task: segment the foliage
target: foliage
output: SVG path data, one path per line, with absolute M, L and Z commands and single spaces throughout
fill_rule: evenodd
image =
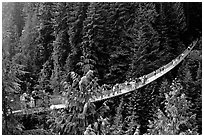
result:
M 47 122 L 47 123 L 51 123 L 50 127 L 54 133 L 59 134 L 71 134 L 75 135 L 78 134 L 83 134 L 84 131 L 87 124 L 92 123 L 94 119 L 95 111 L 95 105 L 89 102 L 90 98 L 97 94 L 97 83 L 96 79 L 93 79 L 89 84 L 84 91 L 79 91 L 78 87 L 79 79 L 77 76 L 70 81 L 66 81 L 66 79 L 62 80 L 61 84 L 62 82 L 63 93 L 65 97 L 65 103 L 67 107 L 63 112 L 57 111 L 57 110 L 52 112 L 52 114 Z M 77 85 L 74 84 L 78 83 L 77 84 Z M 71 82 L 72 84 L 69 83 Z
M 153 27 L 154 22 L 155 24 L 156 17 L 159 15 L 156 11 L 155 5 L 152 3 L 139 3 L 138 5 L 138 9 L 136 13 L 137 17 L 134 24 L 132 32 L 133 37 L 134 41 L 134 46 L 133 48 L 134 54 L 132 58 L 132 63 L 130 67 L 130 71 L 131 77 L 137 77 L 142 76 L 149 73 L 158 68 L 157 64 L 158 65 L 160 66 L 162 65 L 158 64 L 159 56 L 158 57 L 159 50 L 159 46 L 160 44 L 158 40 L 158 32 Z
M 6 120 L 4 116 L 2 119 L 3 120 L 2 127 L 2 134 L 5 135 L 18 135 L 22 134 L 22 133 L 25 128 L 24 126 L 11 115 L 10 114 L 7 118 L 7 125 L 3 122 Z
M 134 92 L 130 95 L 129 95 L 130 97 L 126 99 L 126 104 L 125 102 L 124 106 L 126 109 L 123 114 L 126 119 L 128 120 L 128 117 L 132 117 L 132 118 L 135 122 L 136 125 L 140 125 L 139 130 L 140 130 L 140 134 L 142 134 L 146 133 L 147 126 L 148 122 L 148 120 L 153 118 L 154 110 L 155 112 L 156 102 L 159 100 L 154 92 L 156 84 L 151 84 L 144 89 L 140 89 L 135 92 Z M 134 116 L 131 115 L 134 113 Z M 125 129 L 128 130 L 128 129 L 129 128 Z M 131 129 L 131 126 L 130 127 Z
M 157 119 L 154 119 L 154 121 L 149 121 L 149 127 L 150 129 L 148 130 L 149 134 L 166 135 L 171 135 L 188 134 L 186 135 L 198 134 L 197 131 L 197 127 L 195 123 L 196 115 L 189 111 L 191 106 L 191 102 L 189 101 L 187 101 L 185 94 L 181 93 L 182 88 L 183 88 L 181 84 L 178 80 L 174 80 L 170 86 L 171 89 L 169 93 L 165 93 L 165 110 L 166 116 L 159 108 L 156 114 L 157 115 Z
M 17 76 L 23 74 L 27 73 L 24 70 L 24 66 L 16 63 L 14 58 L 15 56 L 18 52 L 19 51 L 14 49 L 18 49 L 18 42 L 19 38 L 17 34 L 16 29 L 12 30 L 14 26 L 16 28 L 14 20 L 9 20 L 8 21 L 6 17 L 4 18 L 3 19 L 3 25 L 5 28 L 3 31 L 2 53 L 2 103 L 3 117 L 2 121 L 3 125 L 3 134 L 12 134 L 20 131 L 18 130 L 21 129 L 21 125 L 17 126 L 19 123 L 14 120 L 11 115 L 13 107 L 11 104 L 14 100 L 14 95 L 20 92 L 20 80 Z M 10 10 L 8 11 L 4 11 L 10 18 L 8 19 L 12 19 L 14 12 L 12 15 L 12 11 L 10 14 Z M 10 7 L 11 6 L 12 8 L 12 3 L 11 5 L 7 4 L 6 6 Z M 14 126 L 11 126 L 11 125 L 13 121 Z M 16 129 L 16 126 L 19 127 L 19 129 Z M 4 21 L 7 20 L 8 22 Z
M 25 25 L 22 31 L 22 34 L 20 38 L 20 42 L 22 51 L 22 53 L 25 57 L 24 64 L 29 72 L 38 72 L 40 67 L 38 65 L 39 61 L 38 54 L 37 42 L 36 38 L 38 37 L 38 27 L 39 23 L 38 18 L 36 14 L 38 5 L 35 3 L 29 3 L 25 4 L 23 11 L 25 14 Z
M 3 129 L 5 134 L 6 134 L 13 131 L 10 129 L 8 129 L 9 125 L 8 125 L 11 121 L 8 120 L 11 119 L 12 121 L 12 118 L 9 118 L 12 112 L 13 106 L 11 106 L 11 104 L 14 100 L 14 94 L 16 94 L 20 92 L 20 84 L 18 83 L 22 82 L 15 76 L 19 74 L 24 74 L 26 73 L 22 70 L 23 66 L 18 64 L 17 64 L 11 60 L 8 59 L 8 53 L 7 55 L 3 49 L 2 71 L 2 91 L 2 95 L 3 101 L 2 99 L 3 117 L 3 123 L 4 127 Z M 11 129 L 14 126 L 10 126 Z M 13 132 L 15 132 L 14 130 Z
M 45 89 L 45 91 L 52 94 L 53 92 L 51 88 L 50 79 L 52 73 L 51 69 L 52 71 L 52 64 L 50 60 L 47 60 L 43 65 L 43 67 L 40 72 L 39 75 L 38 82 L 41 90 Z
M 159 60 L 161 61 L 159 62 L 163 62 L 164 60 L 169 62 L 175 57 L 179 55 L 181 50 L 184 50 L 184 46 L 182 40 L 181 42 L 180 35 L 181 35 L 185 32 L 186 26 L 184 12 L 181 3 L 166 3 L 168 4 L 162 3 L 158 3 L 159 9 L 159 15 L 156 21 L 155 27 L 157 30 L 159 34 L 159 39 L 161 47 L 160 50 L 164 51 L 159 54 L 163 58 Z
M 68 33 L 69 37 L 69 41 L 71 49 L 71 51 L 69 55 L 67 57 L 66 61 L 65 68 L 67 72 L 74 71 L 80 74 L 82 73 L 80 68 L 78 64 L 79 64 L 81 55 L 82 57 L 82 52 L 81 43 L 83 39 L 83 23 L 87 16 L 87 14 L 86 14 L 89 3 L 85 3 L 81 2 L 82 3 L 77 3 L 73 6 L 73 10 L 70 16 L 73 16 L 71 21 L 70 22 Z
M 68 114 L 67 110 L 60 110 L 62 111 L 53 110 L 48 118 L 47 123 L 49 126 L 49 128 L 53 133 L 62 135 L 66 134 L 70 134 L 74 135 L 78 134 L 78 135 L 82 134 L 83 127 L 83 123 L 78 117 L 77 119 L 77 114 L 71 113 L 73 114 Z
M 122 111 L 125 109 L 123 108 L 124 106 L 123 107 L 124 102 L 122 98 L 121 101 L 118 107 L 117 106 L 116 115 L 114 117 L 114 121 L 112 125 L 111 126 L 111 134 L 114 135 L 120 135 L 124 134 L 123 131 L 124 133 L 123 129 L 122 129 L 124 124 L 123 123 L 123 118 Z
M 201 109 L 202 105 L 202 92 L 201 87 L 202 83 L 201 76 L 202 75 L 200 70 L 201 68 L 201 53 L 197 50 L 195 50 L 191 52 L 191 53 L 188 57 L 183 63 L 183 65 L 180 69 L 180 78 L 182 79 L 181 81 L 184 89 L 183 93 L 186 95 L 188 100 L 192 103 L 191 108 L 192 113 L 195 113 L 196 115 L 196 122 L 198 125 L 198 132 L 201 133 L 202 131 L 201 125 L 202 113 Z
M 168 119 L 164 102 L 166 99 L 164 94 L 170 91 L 169 83 L 176 77 L 180 79 L 183 87 L 179 94 L 178 98 L 186 103 L 191 102 L 189 109 L 189 113 L 196 114 L 195 121 L 198 128 L 198 133 L 201 134 L 202 128 L 202 76 L 202 43 L 201 38 L 202 18 L 202 3 L 185 3 L 175 2 L 171 3 L 133 2 L 112 2 L 108 3 L 100 2 L 46 2 L 8 3 L 4 2 L 2 5 L 2 67 L 3 118 L 4 132 L 10 123 L 8 113 L 14 106 L 10 105 L 20 103 L 12 98 L 19 96 L 25 92 L 30 93 L 36 88 L 47 93 L 56 94 L 63 97 L 67 107 L 64 112 L 53 112 L 48 118 L 51 126 L 50 129 L 56 134 L 84 134 L 84 131 L 93 129 L 95 134 L 143 134 L 147 133 L 148 125 L 148 120 L 155 120 L 158 115 L 162 117 L 166 123 L 172 122 Z M 111 99 L 105 106 L 102 102 L 90 103 L 89 100 L 94 97 L 102 94 L 101 86 L 104 84 L 114 85 L 147 74 L 168 63 L 177 56 L 182 53 L 187 46 L 197 37 L 201 39 L 187 58 L 175 68 L 159 79 L 138 90 L 134 91 L 127 95 L 123 95 L 123 101 L 118 97 Z M 94 77 L 85 88 L 83 92 L 79 90 L 79 81 L 90 69 L 94 70 Z M 8 132 L 15 135 L 15 123 Z M 109 124 L 99 126 L 102 121 Z M 153 113 L 159 108 L 160 110 L 157 115 Z M 97 123 L 101 130 L 97 129 Z M 44 94 L 40 94 L 42 99 Z M 101 109 L 99 104 L 103 104 Z
M 131 62 L 132 48 L 134 45 L 133 41 L 134 41 L 130 34 L 132 30 L 131 29 L 133 26 L 135 22 L 134 21 L 136 18 L 136 12 L 138 3 L 124 3 L 118 2 L 120 3 L 110 3 L 107 8 L 108 10 L 107 17 L 107 23 L 106 27 L 107 31 L 105 35 L 106 37 L 105 45 L 107 45 L 107 51 L 108 55 L 104 56 L 109 58 L 107 64 L 106 62 L 105 67 L 108 67 L 105 74 L 104 79 L 104 81 L 108 81 L 105 83 L 109 83 L 111 84 L 123 82 L 125 81 L 126 76 L 129 66 Z

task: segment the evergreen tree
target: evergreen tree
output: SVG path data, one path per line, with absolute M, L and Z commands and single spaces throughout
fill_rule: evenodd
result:
M 139 126 L 137 130 L 139 130 L 139 134 L 143 134 L 147 132 L 148 119 L 152 119 L 154 114 L 155 109 L 160 101 L 160 98 L 162 98 L 157 95 L 160 93 L 155 93 L 157 88 L 157 82 L 153 82 L 153 83 L 149 85 L 142 89 L 139 89 L 134 92 L 132 92 L 132 94 L 126 96 L 124 100 L 124 107 L 123 116 L 126 120 L 127 119 L 130 117 L 136 122 L 134 126 L 132 127 L 129 125 L 130 127 L 126 129 L 128 134 L 134 132 L 133 130 L 137 127 L 135 126 Z M 129 131 L 128 131 L 131 127 L 133 132 Z M 134 112 L 134 116 L 132 115 Z
M 10 53 L 6 50 L 3 47 L 2 69 L 2 79 L 3 83 L 2 84 L 2 96 L 3 100 L 2 101 L 3 119 L 3 134 L 9 134 L 9 132 L 13 132 L 9 130 L 9 128 L 8 123 L 10 115 L 12 112 L 13 106 L 11 106 L 12 101 L 14 101 L 14 94 L 19 92 L 20 90 L 20 83 L 19 85 L 20 80 L 15 76 L 20 73 L 20 68 L 22 68 L 22 66 L 19 66 L 11 60 L 9 59 L 10 57 Z M 2 43 L 6 44 L 4 42 Z M 4 39 L 2 40 L 4 41 Z M 8 42 L 7 44 L 9 44 Z
M 39 75 L 38 81 L 39 83 L 40 89 L 45 89 L 46 92 L 53 93 L 51 86 L 50 79 L 50 78 L 52 74 L 52 70 L 53 66 L 52 61 L 48 60 L 43 64 L 43 67 L 40 72 Z
M 59 92 L 60 90 L 60 81 L 62 80 L 61 77 L 63 76 L 64 66 L 66 62 L 66 60 L 71 51 L 71 48 L 69 42 L 69 36 L 67 32 L 69 27 L 69 23 L 71 11 L 73 4 L 69 3 L 56 3 L 55 6 L 55 10 L 53 22 L 55 27 L 54 26 L 54 30 L 53 34 L 55 37 L 55 41 L 53 41 L 53 50 L 52 54 L 53 64 L 53 70 L 51 78 L 51 83 L 53 90 Z
M 72 21 L 70 21 L 70 24 L 68 32 L 69 38 L 69 42 L 71 49 L 71 53 L 68 55 L 65 66 L 66 71 L 71 72 L 69 71 L 74 71 L 80 74 L 81 71 L 80 66 L 77 65 L 78 62 L 80 62 L 80 57 L 82 56 L 82 52 L 81 45 L 83 34 L 83 21 L 85 20 L 86 16 L 86 14 L 89 3 L 77 3 L 73 5 L 73 10 L 71 11 L 72 13 L 71 15 Z
M 54 69 L 52 71 L 51 81 L 50 82 L 55 93 L 59 93 L 60 91 L 60 83 L 63 69 L 62 71 L 62 69 L 60 60 L 61 58 L 60 59 L 61 53 L 61 49 L 60 45 L 61 47 L 60 38 L 60 34 L 58 34 L 56 39 L 57 40 L 53 42 L 53 54 L 52 52 L 53 65 Z
M 157 114 L 156 112 L 157 118 L 153 120 L 155 121 L 150 121 L 149 128 L 150 126 L 149 133 L 150 134 L 156 135 L 154 134 L 161 135 L 174 135 L 185 134 L 190 135 L 197 134 L 197 127 L 195 123 L 196 115 L 189 111 L 191 106 L 191 105 L 190 101 L 187 101 L 185 94 L 181 94 L 182 86 L 180 82 L 176 80 L 174 80 L 170 87 L 171 89 L 169 93 L 165 93 L 166 102 L 165 103 L 165 107 L 167 115 L 167 117 L 159 108 L 158 110 Z
M 134 21 L 136 17 L 135 15 L 138 3 L 110 3 L 109 6 L 108 14 L 107 19 L 107 31 L 106 36 L 107 38 L 106 43 L 109 55 L 108 66 L 107 74 L 105 76 L 105 80 L 109 83 L 124 82 L 129 65 L 131 63 L 131 59 L 133 43 L 133 39 L 130 34 L 131 33 L 131 29 L 134 23 Z
M 96 63 L 98 60 L 96 53 L 94 49 L 95 45 L 94 33 L 94 29 L 93 27 L 95 23 L 95 15 L 97 3 L 90 3 L 90 4 L 87 11 L 87 17 L 85 21 L 84 22 L 83 34 L 82 51 L 83 56 L 81 57 L 82 59 L 82 70 L 84 73 L 85 74 L 89 71 L 87 70 L 92 70 L 96 69 L 95 67 Z
M 133 30 L 134 44 L 135 46 L 133 50 L 134 50 L 134 54 L 132 60 L 132 64 L 130 67 L 130 72 L 133 77 L 137 77 L 142 76 L 145 74 L 147 74 L 160 67 L 158 62 L 159 58 L 157 57 L 159 45 L 158 39 L 158 35 L 157 31 L 153 28 L 152 24 L 154 24 L 157 16 L 158 15 L 156 11 L 154 3 L 139 3 L 137 13 L 137 17 L 134 24 Z
M 124 105 L 123 107 L 124 103 L 123 99 L 121 99 L 121 101 L 118 107 L 117 106 L 116 114 L 114 118 L 114 122 L 112 126 L 111 127 L 111 134 L 116 135 L 120 135 L 124 134 L 123 128 L 122 130 L 124 124 L 123 119 L 124 119 L 122 113 L 124 110 Z
M 201 66 L 201 53 L 198 52 L 200 51 L 194 50 L 193 50 L 188 57 L 183 63 L 181 68 L 179 70 L 180 74 L 179 76 L 182 80 L 182 84 L 184 88 L 183 94 L 184 93 L 187 97 L 187 98 L 192 104 L 190 108 L 191 108 L 192 113 L 195 113 L 197 117 L 196 116 L 196 121 L 198 125 L 198 133 L 201 134 L 202 132 L 201 128 L 202 122 L 201 118 L 202 112 L 201 105 L 202 107 L 202 101 L 201 80 L 201 70 L 200 72 Z
M 27 92 L 30 92 L 31 89 L 32 91 L 34 86 L 37 82 L 37 75 L 40 70 L 41 66 L 40 65 L 40 58 L 38 50 L 38 43 L 37 39 L 39 34 L 38 32 L 39 22 L 37 14 L 38 14 L 38 7 L 39 7 L 38 3 L 25 3 L 23 8 L 23 12 L 25 25 L 23 28 L 22 33 L 20 39 L 20 45 L 21 50 L 19 58 L 23 56 L 24 57 L 17 60 L 21 60 L 22 64 L 25 66 L 25 70 L 29 72 L 30 73 L 24 74 L 26 75 L 21 76 L 21 80 L 23 81 L 22 85 L 22 89 Z
M 3 38 L 3 47 L 7 53 L 8 51 L 9 53 L 9 59 L 11 60 L 16 54 L 20 52 L 19 41 L 19 36 L 20 36 L 18 32 L 18 24 L 16 23 L 17 19 L 14 17 L 16 16 L 15 11 L 15 4 L 13 3 L 3 3 L 3 7 L 2 14 L 3 12 L 2 21 L 2 28 L 3 26 L 2 32 L 4 33 Z
M 157 9 L 159 14 L 159 15 L 156 21 L 156 24 L 154 25 L 159 35 L 160 46 L 159 51 L 158 57 L 161 58 L 159 61 L 161 65 L 163 65 L 168 62 L 169 62 L 181 53 L 185 48 L 184 44 L 183 43 L 180 38 L 180 37 L 186 30 L 186 25 L 184 13 L 182 4 L 180 3 L 157 3 L 159 8 Z
M 3 126 L 2 127 L 3 134 L 15 134 L 21 132 L 21 131 L 23 127 L 14 119 L 12 115 L 12 111 L 16 106 L 12 105 L 15 100 L 15 94 L 21 93 L 20 92 L 21 88 L 20 87 L 20 82 L 21 82 L 18 76 L 21 75 L 25 74 L 24 70 L 23 72 L 24 66 L 16 63 L 15 61 L 15 57 L 18 53 L 19 52 L 18 48 L 19 40 L 19 36 L 17 30 L 17 26 L 15 22 L 13 8 L 16 6 L 12 3 L 3 3 L 3 13 L 4 15 L 2 19 L 3 22 L 2 27 L 3 25 L 2 36 L 2 109 L 3 113 L 2 122 Z
M 39 32 L 37 40 L 38 42 L 37 49 L 38 47 L 39 61 L 39 66 L 42 66 L 47 60 L 51 58 L 52 50 L 53 50 L 52 43 L 54 39 L 53 32 L 53 23 L 52 21 L 54 17 L 53 16 L 54 8 L 53 3 L 39 3 L 39 7 L 37 15 L 39 20 L 38 32 Z
M 21 38 L 20 41 L 21 39 L 20 45 L 21 43 L 22 54 L 25 55 L 26 59 L 24 62 L 24 63 L 26 66 L 28 71 L 31 72 L 38 72 L 40 67 L 40 66 L 37 65 L 38 61 L 37 53 L 38 55 L 37 48 L 37 43 L 36 39 L 38 36 L 38 30 L 37 25 L 38 27 L 39 23 L 37 15 L 37 3 L 26 3 L 24 6 L 24 13 L 26 14 L 25 19 L 25 24 L 24 28 L 22 32 Z

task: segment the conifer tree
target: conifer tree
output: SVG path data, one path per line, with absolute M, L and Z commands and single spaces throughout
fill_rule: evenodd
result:
M 2 109 L 3 113 L 2 122 L 3 126 L 2 127 L 3 134 L 15 134 L 20 132 L 20 130 L 16 130 L 15 128 L 17 128 L 14 126 L 18 126 L 19 123 L 12 117 L 12 112 L 15 107 L 17 107 L 13 105 L 15 100 L 15 94 L 16 94 L 20 93 L 21 88 L 20 86 L 21 80 L 17 77 L 26 73 L 23 71 L 24 67 L 23 65 L 18 64 L 15 62 L 15 58 L 19 51 L 19 36 L 18 34 L 16 21 L 14 17 L 15 16 L 13 8 L 15 8 L 15 4 L 13 3 L 3 3 L 3 15 L 4 15 L 2 19 L 3 25 L 2 23 L 3 28 L 2 32 Z
M 186 31 L 186 23 L 183 7 L 184 6 L 180 3 L 157 3 L 157 6 L 159 6 L 158 11 L 159 15 L 156 20 L 157 24 L 154 25 L 159 35 L 160 46 L 159 51 L 160 49 L 160 54 L 159 52 L 158 57 L 160 57 L 160 63 L 163 64 L 170 61 L 181 53 L 185 48 L 184 44 L 183 43 L 180 38 L 182 34 Z
M 112 126 L 111 125 L 111 130 L 112 130 L 111 134 L 116 135 L 120 135 L 124 134 L 123 128 L 122 130 L 124 124 L 123 119 L 124 119 L 122 113 L 124 110 L 124 105 L 123 107 L 124 103 L 124 100 L 123 99 L 119 100 L 121 101 L 118 107 L 117 106 L 116 114 L 114 118 L 114 122 Z
M 61 51 L 60 35 L 61 34 L 58 34 L 56 39 L 53 43 L 53 51 L 52 55 L 53 63 L 53 67 L 51 79 L 50 84 L 51 82 L 52 89 L 53 89 L 55 93 L 59 93 L 61 89 L 60 88 L 60 83 L 62 74 L 62 70 L 63 72 L 60 62 L 61 64 L 60 60 L 61 61 L 60 59 L 61 55 L 60 51 Z
M 182 88 L 183 88 L 181 84 L 178 80 L 174 80 L 176 81 L 173 81 L 170 87 L 171 89 L 169 93 L 165 93 L 166 102 L 165 103 L 165 112 L 167 113 L 166 117 L 163 112 L 158 109 L 158 112 L 156 113 L 157 117 L 154 121 L 148 121 L 150 122 L 149 127 L 150 127 L 149 132 L 149 134 L 166 135 L 173 135 L 186 134 L 188 135 L 197 134 L 197 127 L 195 123 L 196 115 L 189 111 L 191 106 L 191 102 L 189 101 L 187 101 L 185 94 L 181 93 Z
M 201 134 L 202 130 L 201 122 L 202 108 L 201 110 L 202 102 L 201 104 L 202 100 L 201 84 L 201 80 L 199 77 L 201 76 L 201 72 L 198 71 L 201 69 L 200 62 L 201 64 L 201 58 L 198 51 L 196 53 L 196 50 L 193 50 L 186 60 L 183 62 L 181 67 L 179 70 L 180 75 L 179 76 L 182 80 L 182 84 L 184 88 L 183 94 L 184 93 L 187 97 L 187 98 L 192 104 L 190 108 L 193 114 L 194 113 L 195 113 L 197 117 L 196 116 L 196 121 L 198 125 L 198 133 Z
M 40 67 L 39 65 L 38 67 L 38 58 L 37 54 L 38 54 L 37 46 L 37 42 L 36 38 L 38 37 L 38 27 L 39 23 L 37 15 L 37 7 L 38 7 L 37 3 L 26 3 L 24 6 L 23 12 L 24 12 L 26 16 L 25 17 L 25 26 L 24 26 L 20 40 L 20 42 L 22 50 L 22 54 L 26 57 L 25 64 L 29 72 L 38 72 Z
M 108 64 L 108 74 L 105 76 L 107 80 L 106 81 L 110 83 L 122 82 L 125 80 L 127 71 L 131 62 L 132 49 L 133 45 L 133 39 L 135 39 L 131 37 L 131 29 L 134 23 L 136 10 L 138 4 L 136 3 L 110 3 L 109 6 L 107 20 L 107 32 L 106 34 L 107 38 L 106 42 L 108 46 L 109 59 Z
M 38 44 L 37 46 L 39 54 L 39 61 L 40 61 L 39 65 L 42 66 L 47 60 L 51 58 L 52 52 L 53 50 L 52 43 L 54 39 L 53 32 L 53 23 L 52 21 L 54 17 L 53 16 L 54 13 L 53 13 L 55 9 L 54 8 L 54 4 L 52 3 L 39 3 L 39 8 L 37 14 L 39 21 L 38 32 L 39 32 L 37 40 Z
M 71 19 L 69 19 L 73 16 L 70 16 L 72 7 L 74 5 L 71 3 L 56 3 L 55 6 L 55 10 L 54 17 L 53 21 L 54 29 L 53 35 L 55 36 L 55 41 L 53 41 L 53 50 L 52 54 L 53 64 L 54 69 L 52 71 L 51 82 L 52 88 L 56 91 L 60 92 L 60 83 L 62 79 L 61 78 L 63 75 L 64 70 L 64 66 L 66 62 L 66 60 L 71 51 L 71 48 L 69 42 L 69 36 L 67 32 L 70 24 L 69 23 Z
M 82 70 L 84 73 L 85 74 L 89 71 L 87 70 L 92 70 L 96 69 L 94 68 L 96 64 L 97 58 L 94 48 L 95 44 L 94 37 L 94 30 L 93 25 L 95 24 L 94 20 L 95 16 L 96 8 L 97 3 L 90 3 L 90 4 L 87 11 L 87 17 L 85 21 L 84 22 L 83 34 L 82 51 L 83 56 L 81 57 L 82 59 Z
M 16 22 L 18 21 L 15 17 L 21 13 L 15 13 L 15 9 L 22 10 L 18 8 L 17 8 L 15 4 L 16 3 L 3 3 L 3 9 L 2 11 L 3 15 L 2 26 L 3 27 L 2 32 L 4 33 L 3 38 L 3 45 L 5 49 L 5 50 L 9 52 L 9 59 L 11 60 L 16 54 L 20 52 L 19 38 L 20 36 L 18 32 L 19 32 L 18 24 Z
M 137 17 L 135 21 L 133 29 L 134 45 L 135 45 L 134 50 L 134 54 L 132 59 L 132 63 L 130 67 L 130 71 L 132 76 L 135 77 L 144 76 L 142 75 L 147 74 L 151 72 L 157 68 L 160 67 L 158 63 L 158 59 L 157 55 L 159 51 L 158 50 L 159 48 L 158 35 L 157 31 L 154 29 L 152 24 L 154 24 L 156 19 L 157 15 L 156 9 L 154 3 L 138 3 Z
M 86 14 L 89 3 L 76 3 L 73 5 L 73 9 L 71 12 L 72 19 L 70 22 L 68 33 L 69 37 L 69 42 L 71 49 L 71 53 L 68 55 L 65 66 L 66 71 L 71 72 L 69 71 L 74 71 L 80 74 L 81 70 L 79 65 L 76 64 L 79 62 L 80 62 L 80 58 L 82 55 L 82 50 L 81 45 L 83 34 L 83 21 L 85 20 L 86 16 Z
M 3 129 L 3 134 L 12 134 L 19 131 L 15 129 L 18 123 L 12 123 L 13 121 L 17 122 L 16 121 L 12 116 L 12 112 L 15 106 L 13 106 L 13 101 L 15 100 L 14 96 L 15 94 L 20 92 L 20 84 L 18 83 L 22 82 L 18 79 L 17 75 L 22 74 L 24 74 L 24 71 L 22 71 L 22 66 L 17 64 L 14 62 L 9 60 L 8 55 L 5 51 L 3 51 L 2 70 L 2 81 L 3 79 L 2 88 L 2 99 L 3 97 L 2 103 L 2 107 L 3 115 L 2 119 Z M 16 126 L 12 126 L 13 124 Z

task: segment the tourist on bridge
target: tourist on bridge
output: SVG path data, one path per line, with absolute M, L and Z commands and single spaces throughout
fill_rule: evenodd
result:
M 141 77 L 139 78 L 137 78 L 137 83 L 136 81 L 137 84 L 135 85 L 139 86 L 142 82 L 143 84 L 143 78 Z
M 26 93 L 24 93 L 20 96 L 21 108 L 21 109 L 25 109 L 26 108 L 25 97 Z
M 155 76 L 157 74 L 155 69 L 154 74 Z
M 118 83 L 114 85 L 112 89 L 113 93 L 113 96 L 116 92 L 116 94 L 119 93 L 119 84 Z
M 147 80 L 147 75 L 144 75 L 143 78 L 143 83 L 144 85 Z
M 23 93 L 20 97 L 21 104 L 21 108 L 24 109 L 26 109 L 28 106 L 29 101 L 29 97 L 27 93 Z
M 29 101 L 30 105 L 30 108 L 34 108 L 35 106 L 35 101 L 33 97 L 31 95 L 30 99 L 30 103 Z
M 33 91 L 32 92 L 32 97 L 34 100 L 34 105 L 36 108 L 37 104 L 37 100 L 40 99 L 41 99 L 38 95 L 37 91 L 35 90 Z
M 180 54 L 178 58 L 181 59 L 184 55 L 184 53 L 181 54 L 181 56 Z
M 176 62 L 176 60 L 172 60 L 173 66 Z
M 136 84 L 137 83 L 141 82 L 141 79 L 137 78 L 135 80 Z

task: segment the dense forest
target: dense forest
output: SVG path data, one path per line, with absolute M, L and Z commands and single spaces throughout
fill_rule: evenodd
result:
M 139 135 L 191 135 L 202 134 L 202 3 L 184 3 L 172 2 L 168 3 L 164 2 L 155 3 L 145 2 L 71 2 L 38 2 L 14 3 L 11 2 L 7 3 L 2 3 L 2 108 L 3 112 L 2 119 L 2 134 L 53 134 L 64 135 L 68 134 L 77 135 Z M 163 76 L 149 84 L 133 92 L 103 101 L 92 103 L 87 102 L 92 95 L 99 92 L 99 87 L 105 84 L 110 86 L 143 76 L 163 66 L 178 56 L 195 40 L 199 40 L 197 44 L 188 56 L 177 66 L 172 70 Z M 20 96 L 24 93 L 31 94 L 35 89 L 41 97 L 42 94 L 51 95 L 65 95 L 66 109 L 55 110 L 41 114 L 15 116 L 12 111 Z M 80 78 L 84 76 L 89 70 L 93 70 L 94 80 L 87 85 L 82 93 L 78 85 Z

